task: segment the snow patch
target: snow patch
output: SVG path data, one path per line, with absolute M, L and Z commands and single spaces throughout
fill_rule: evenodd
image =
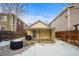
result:
M 21 37 L 23 38 L 18 38 L 11 41 L 17 42 L 15 41 L 21 41 L 25 39 L 25 37 Z
M 0 41 L 0 46 L 2 46 L 9 45 L 10 41 L 2 41 L 1 43 Z
M 10 41 L 21 41 L 26 38 L 24 37 L 20 38 L 14 39 L 13 40 L 5 41 L 0 42 L 0 47 L 3 46 L 9 45 L 10 43 Z
M 33 46 L 27 50 L 23 52 L 21 53 L 23 54 L 18 54 L 14 56 L 79 56 L 79 48 L 76 47 L 66 43 L 62 41 L 58 41 L 55 43 L 50 44 L 44 43 L 37 43 Z

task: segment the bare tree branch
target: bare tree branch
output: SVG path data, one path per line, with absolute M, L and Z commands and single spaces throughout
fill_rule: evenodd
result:
M 21 14 L 27 13 L 27 10 L 28 8 L 27 8 L 27 4 L 23 4 L 23 3 L 3 3 L 1 4 L 1 12 L 3 12 L 3 13 L 13 13 L 17 15 L 21 15 Z M 26 8 L 27 8 L 27 9 Z

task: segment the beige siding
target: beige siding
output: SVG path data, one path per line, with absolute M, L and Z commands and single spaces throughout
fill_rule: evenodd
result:
M 72 9 L 71 12 L 71 30 L 74 30 L 75 29 L 73 25 L 79 24 L 79 9 Z M 78 29 L 79 31 L 79 26 Z
M 31 35 L 32 37 L 32 30 L 28 29 L 27 31 L 27 35 Z
M 66 11 L 60 15 L 60 16 L 55 19 L 56 20 L 52 22 L 51 25 L 52 28 L 55 28 L 55 31 L 67 31 L 68 30 L 68 10 Z M 70 28 L 71 30 L 75 30 L 75 27 L 73 25 L 79 24 L 79 8 L 79 4 L 73 4 L 71 5 L 75 6 L 75 8 L 71 8 L 70 11 Z M 78 25 L 78 29 L 79 31 L 79 27 Z M 74 9 L 77 8 L 78 8 L 78 9 Z M 66 15 L 67 17 L 65 17 Z
M 48 28 L 48 27 L 40 22 L 36 23 L 36 24 L 31 26 L 31 28 Z
M 39 33 L 37 31 L 37 35 L 36 38 L 41 39 L 50 39 L 50 30 L 43 30 L 41 29 Z M 32 29 L 27 31 L 28 35 L 34 36 L 32 34 Z
M 67 25 L 68 27 L 67 23 L 68 25 L 68 21 L 66 17 L 67 11 L 66 12 L 57 18 L 51 25 L 52 28 L 55 28 L 55 31 L 63 31 L 67 30 Z
M 54 30 L 53 29 L 49 29 L 49 27 L 43 23 L 39 21 L 35 23 L 29 28 L 27 33 L 29 33 L 27 34 L 33 36 L 33 32 L 32 34 L 33 30 L 36 30 L 36 34 L 35 38 L 32 38 L 35 40 L 41 42 L 47 41 L 48 42 L 49 41 L 54 42 L 55 38 L 54 36 L 55 36 Z
M 9 24 L 6 23 L 8 22 L 0 22 L 0 26 L 7 28 L 6 29 L 6 31 L 11 31 L 11 28 Z M 8 27 L 8 25 L 9 25 L 9 26 Z
M 2 15 L 1 13 L 1 16 L 6 16 L 6 18 L 2 19 L 0 22 L 0 26 L 5 27 L 6 31 L 11 31 L 10 23 L 8 21 L 8 16 L 6 15 Z M 5 20 L 7 21 L 4 21 Z
M 50 30 L 40 30 L 39 37 L 40 35 L 39 39 L 45 40 L 46 38 L 47 40 L 51 39 L 50 36 Z

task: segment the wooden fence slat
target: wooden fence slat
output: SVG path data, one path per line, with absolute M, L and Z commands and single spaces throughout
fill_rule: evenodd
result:
M 16 37 L 16 33 L 11 31 L 0 31 L 0 40 L 12 39 Z
M 66 31 L 56 32 L 56 38 L 62 38 L 60 39 L 66 42 L 70 42 L 72 44 L 79 46 L 79 31 L 72 30 L 74 31 Z

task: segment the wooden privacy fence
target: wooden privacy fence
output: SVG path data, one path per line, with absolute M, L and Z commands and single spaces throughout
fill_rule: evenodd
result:
M 74 31 L 64 31 L 56 32 L 55 36 L 56 34 L 56 38 L 59 38 L 64 41 L 75 45 L 79 46 L 79 31 L 78 31 L 72 30 Z
M 16 38 L 16 36 L 17 36 L 15 32 L 9 31 L 0 31 L 0 41 L 4 40 L 8 40 Z

